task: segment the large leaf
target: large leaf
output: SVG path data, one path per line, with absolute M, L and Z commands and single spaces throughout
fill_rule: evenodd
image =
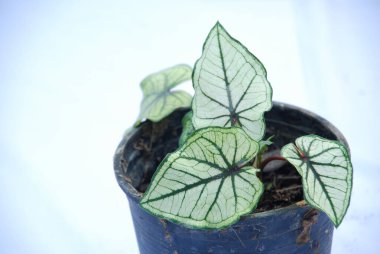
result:
M 195 90 L 195 94 L 192 108 L 194 113 L 193 122 L 196 129 L 211 126 L 229 127 L 230 126 L 241 126 L 254 140 L 259 141 L 265 133 L 265 124 L 263 118 L 263 113 L 271 108 L 272 104 L 272 89 L 266 77 L 266 71 L 262 63 L 239 42 L 229 35 L 219 22 L 217 23 L 210 32 L 204 44 L 202 56 L 195 64 L 193 76 L 193 85 Z
M 237 127 L 227 128 L 212 127 L 195 131 L 192 135 L 180 149 L 166 157 L 161 164 L 141 202 L 141 206 L 153 214 L 193 228 L 223 228 L 237 221 L 241 215 L 246 214 L 255 208 L 263 191 L 263 185 L 256 176 L 257 169 L 244 165 L 254 157 L 258 150 L 258 144 L 252 140 L 244 131 Z
M 183 64 L 175 66 L 154 74 L 152 74 L 145 78 L 141 83 L 141 87 L 144 97 L 140 109 L 141 110 L 137 122 L 141 121 L 144 119 L 148 119 L 155 122 L 159 121 L 170 114 L 176 109 L 182 107 L 189 107 L 191 104 L 192 96 L 183 91 L 171 91 L 172 88 L 185 81 L 191 79 L 192 68 Z
M 347 210 L 349 204 L 352 186 L 352 167 L 349 155 L 346 148 L 338 142 L 325 139 L 315 135 L 309 135 L 298 138 L 294 144 L 289 144 L 283 147 L 281 151 L 283 157 L 285 157 L 290 163 L 294 165 L 302 177 L 304 195 L 307 202 L 313 206 L 325 212 L 331 219 L 336 227 L 340 224 Z

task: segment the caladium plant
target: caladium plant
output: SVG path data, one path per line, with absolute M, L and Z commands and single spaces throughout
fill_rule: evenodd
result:
M 146 118 L 156 123 L 178 108 L 191 106 L 191 110 L 182 118 L 183 131 L 179 141 L 179 147 L 175 152 L 168 154 L 158 167 L 140 203 L 143 208 L 155 215 L 184 225 L 191 228 L 208 229 L 218 229 L 227 227 L 255 209 L 264 191 L 263 184 L 258 176 L 266 162 L 260 163 L 264 149 L 272 143 L 268 140 L 263 140 L 265 129 L 264 113 L 272 107 L 272 89 L 267 79 L 267 74 L 263 64 L 238 41 L 229 34 L 218 21 L 208 35 L 204 44 L 202 55 L 197 61 L 193 70 L 185 65 L 178 65 L 147 77 L 141 84 L 144 94 L 141 110 L 136 126 Z M 349 205 L 352 186 L 352 167 L 349 154 L 345 146 L 338 142 L 313 135 L 308 135 L 299 138 L 281 149 L 282 160 L 286 160 L 295 167 L 301 176 L 305 201 L 310 205 L 325 212 L 336 226 L 340 225 Z M 176 85 L 191 78 L 191 72 L 195 94 L 193 98 L 184 91 L 171 91 Z

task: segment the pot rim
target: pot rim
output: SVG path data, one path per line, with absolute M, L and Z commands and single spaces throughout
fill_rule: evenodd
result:
M 122 140 L 119 144 L 115 152 L 114 159 L 114 172 L 118 183 L 121 188 L 127 196 L 133 199 L 138 202 L 142 199 L 143 194 L 135 189 L 125 178 L 123 173 L 121 161 L 124 153 L 124 149 L 126 144 L 130 137 L 134 135 L 138 130 L 138 128 L 131 128 L 126 131 L 123 136 Z M 279 107 L 281 109 L 288 109 L 296 111 L 302 111 L 303 114 L 315 119 L 318 121 L 333 133 L 337 138 L 337 140 L 346 146 L 349 155 L 350 157 L 350 150 L 347 141 L 341 132 L 334 125 L 324 118 L 320 116 L 315 113 L 300 107 L 285 103 L 276 101 L 273 101 L 273 106 Z M 302 200 L 288 206 L 255 213 L 254 211 L 249 214 L 242 216 L 241 219 L 245 218 L 260 217 L 270 216 L 274 214 L 285 213 L 291 210 L 301 207 L 312 207 L 307 204 L 305 200 Z

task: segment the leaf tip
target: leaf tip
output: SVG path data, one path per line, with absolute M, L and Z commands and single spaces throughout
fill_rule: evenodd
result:
M 212 30 L 217 29 L 219 32 L 219 29 L 224 29 L 224 28 L 220 22 L 219 19 L 214 26 Z
M 333 223 L 335 228 L 337 229 L 340 225 L 342 221 L 342 219 L 339 221 L 337 218 L 336 220 L 332 220 Z

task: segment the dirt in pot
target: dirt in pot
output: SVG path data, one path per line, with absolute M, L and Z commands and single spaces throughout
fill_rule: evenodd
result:
M 303 196 L 302 181 L 301 177 L 295 168 L 289 163 L 283 160 L 273 160 L 266 165 L 262 171 L 260 177 L 264 185 L 264 192 L 256 209 L 255 212 L 262 212 L 291 205 L 299 201 L 303 200 Z M 275 135 L 273 139 L 274 143 L 268 147 L 268 151 L 263 156 L 263 160 L 272 157 L 281 157 L 280 152 L 283 142 L 289 142 L 289 139 L 282 134 L 278 132 L 276 137 Z M 265 139 L 277 132 L 272 131 L 272 132 L 267 133 Z
M 145 192 L 155 171 L 159 164 L 165 157 L 168 154 L 174 151 L 178 148 L 178 141 L 182 131 L 182 127 L 180 123 L 183 116 L 188 110 L 178 110 L 170 115 L 170 116 L 156 123 L 149 121 L 145 121 L 134 135 L 129 138 L 130 142 L 127 143 L 123 153 L 122 166 L 125 180 L 131 184 L 135 189 L 141 193 Z
M 141 193 L 145 192 L 155 171 L 159 164 L 165 157 L 169 153 L 175 151 L 178 147 L 178 140 L 182 131 L 181 120 L 186 111 L 180 111 L 174 113 L 168 118 L 156 123 L 148 121 L 142 124 L 138 132 L 130 138 L 130 142 L 128 142 L 124 151 L 123 166 L 125 178 L 130 183 Z M 275 161 L 268 164 L 263 171 L 262 178 L 265 190 L 261 199 L 255 212 L 261 212 L 288 206 L 302 200 L 303 194 L 301 182 L 301 178 L 296 170 L 288 163 L 282 161 L 278 162 Z M 279 153 L 279 147 L 271 146 L 270 150 L 265 156 L 269 156 L 274 153 Z
M 262 196 L 255 212 L 261 212 L 288 206 L 302 200 L 303 199 L 303 195 L 301 178 L 296 170 L 288 163 L 284 163 L 283 165 L 275 170 L 268 172 L 264 171 L 262 175 L 262 180 L 264 184 L 264 192 Z

